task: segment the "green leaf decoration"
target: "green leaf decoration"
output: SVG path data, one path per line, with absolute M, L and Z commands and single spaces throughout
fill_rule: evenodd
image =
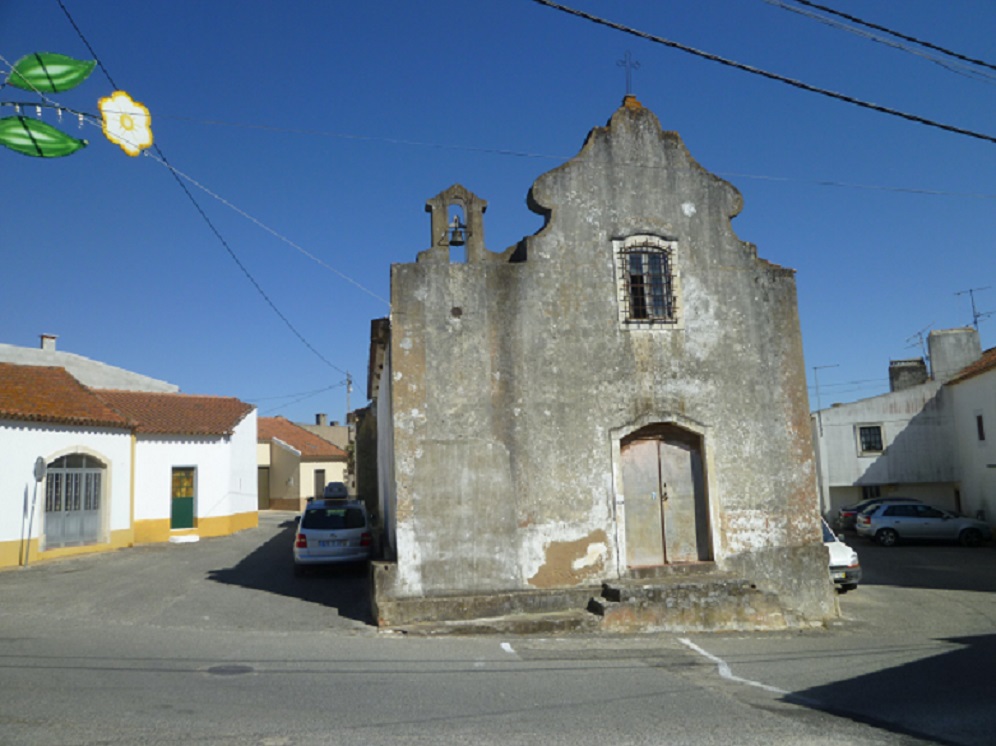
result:
M 49 158 L 68 156 L 87 145 L 87 141 L 74 138 L 41 121 L 22 116 L 0 118 L 0 144 L 25 155 L 36 157 Z
M 69 90 L 79 85 L 89 76 L 96 65 L 96 61 L 81 61 L 64 55 L 53 53 L 34 53 L 23 57 L 15 64 L 7 80 L 8 84 L 28 91 L 49 92 L 59 92 Z

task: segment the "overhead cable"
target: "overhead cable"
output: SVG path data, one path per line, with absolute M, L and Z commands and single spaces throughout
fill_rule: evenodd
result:
M 171 166 L 158 144 L 153 146 L 161 161 L 169 169 L 172 176 L 193 205 L 196 210 L 233 260 L 271 309 L 297 338 L 315 355 L 329 367 L 345 375 L 349 374 L 331 362 L 315 348 L 280 310 L 248 269 L 238 257 L 228 242 L 210 219 L 194 196 L 180 178 L 178 171 Z M 109 72 L 61 0 L 56 0 L 77 34 L 92 56 L 114 90 L 119 89 Z
M 982 70 L 972 64 L 946 58 L 942 55 L 878 34 L 842 22 L 802 7 L 798 7 L 785 0 L 763 0 L 768 4 L 783 10 L 795 13 L 835 29 L 850 33 L 876 43 L 884 45 L 921 58 L 938 65 L 953 73 L 996 85 L 996 74 Z
M 722 57 L 605 19 L 549 0 L 532 0 L 538 4 L 656 43 L 689 53 L 717 63 L 790 85 L 794 87 L 861 107 L 953 133 L 991 142 L 996 144 L 996 136 L 977 132 L 869 102 L 830 90 L 817 87 L 795 79 Z
M 953 51 L 919 38 L 907 35 L 884 26 L 869 22 L 857 17 L 808 0 L 793 0 L 799 4 L 818 9 L 829 14 L 843 18 L 851 22 L 876 30 L 939 52 L 951 57 L 996 71 L 996 65 L 980 59 L 970 57 Z
M 314 129 L 289 128 L 264 124 L 200 119 L 159 114 L 159 119 L 169 119 L 203 125 L 245 128 L 268 132 L 298 134 L 308 136 L 335 138 L 467 152 L 472 152 L 502 156 L 539 159 L 564 162 L 577 157 L 567 154 L 548 154 L 500 148 L 421 141 Z M 726 178 L 732 178 L 779 182 L 807 183 L 818 186 L 852 189 L 991 200 L 996 199 L 996 193 L 955 192 L 923 188 L 853 183 L 827 179 L 807 180 L 778 176 L 717 171 L 717 175 Z M 341 274 L 294 244 L 290 240 L 278 235 L 284 241 L 332 271 Z M 658 169 L 664 167 L 635 161 L 624 163 L 629 166 L 647 169 Z M 182 175 L 210 195 L 215 196 L 212 192 L 189 177 Z M 359 288 L 381 301 L 385 300 L 360 285 Z M 349 283 L 358 284 L 353 279 L 343 276 Z M 244 214 L 239 208 L 230 205 L 234 211 Z M 225 204 L 230 204 L 221 197 L 215 197 Z M 244 215 L 255 223 L 255 217 Z M 266 231 L 273 232 L 269 227 L 262 226 Z

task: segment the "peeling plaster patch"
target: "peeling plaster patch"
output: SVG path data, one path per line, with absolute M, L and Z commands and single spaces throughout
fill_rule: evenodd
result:
M 396 371 L 393 377 L 395 381 L 401 381 L 403 377 L 403 373 L 400 371 Z
M 575 560 L 572 564 L 572 568 L 576 571 L 595 565 L 597 563 L 604 564 L 604 559 L 607 555 L 608 551 L 607 545 L 603 543 L 595 543 L 589 545 L 585 556 Z
M 413 345 L 412 341 L 410 337 L 404 337 L 399 343 L 399 345 L 402 349 L 407 351 L 412 349 Z
M 772 512 L 755 509 L 746 509 L 737 511 L 730 511 L 726 517 L 726 536 L 728 548 L 731 554 L 753 551 L 771 546 L 782 546 L 785 542 L 785 525 L 775 517 L 774 522 Z
M 687 217 L 692 217 L 696 212 L 696 208 L 694 204 L 690 202 L 686 202 L 681 205 L 682 213 Z
M 517 417 L 521 414 L 522 410 L 518 407 L 514 407 L 512 411 L 514 416 Z
M 552 541 L 545 545 L 544 562 L 528 581 L 531 586 L 538 588 L 572 587 L 598 578 L 605 573 L 606 561 L 608 557 L 608 538 L 604 530 L 598 528 L 587 536 L 574 541 Z

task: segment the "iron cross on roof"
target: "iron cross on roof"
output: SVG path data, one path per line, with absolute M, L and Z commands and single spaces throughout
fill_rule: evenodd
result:
M 624 58 L 617 61 L 617 66 L 625 67 L 626 79 L 626 95 L 628 96 L 632 94 L 632 70 L 640 68 L 640 63 L 632 59 L 631 53 L 627 51 Z

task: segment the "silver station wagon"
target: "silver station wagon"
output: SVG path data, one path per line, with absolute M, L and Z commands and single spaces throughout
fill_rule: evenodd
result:
M 855 527 L 859 535 L 873 540 L 884 546 L 892 546 L 901 540 L 938 540 L 957 541 L 966 546 L 979 546 L 992 540 L 992 529 L 988 524 L 928 505 L 912 501 L 901 503 L 884 503 L 870 507 L 857 516 Z
M 308 566 L 359 563 L 369 560 L 372 554 L 373 538 L 367 511 L 362 501 L 337 499 L 319 499 L 309 502 L 299 518 L 293 549 L 294 573 L 301 576 Z

